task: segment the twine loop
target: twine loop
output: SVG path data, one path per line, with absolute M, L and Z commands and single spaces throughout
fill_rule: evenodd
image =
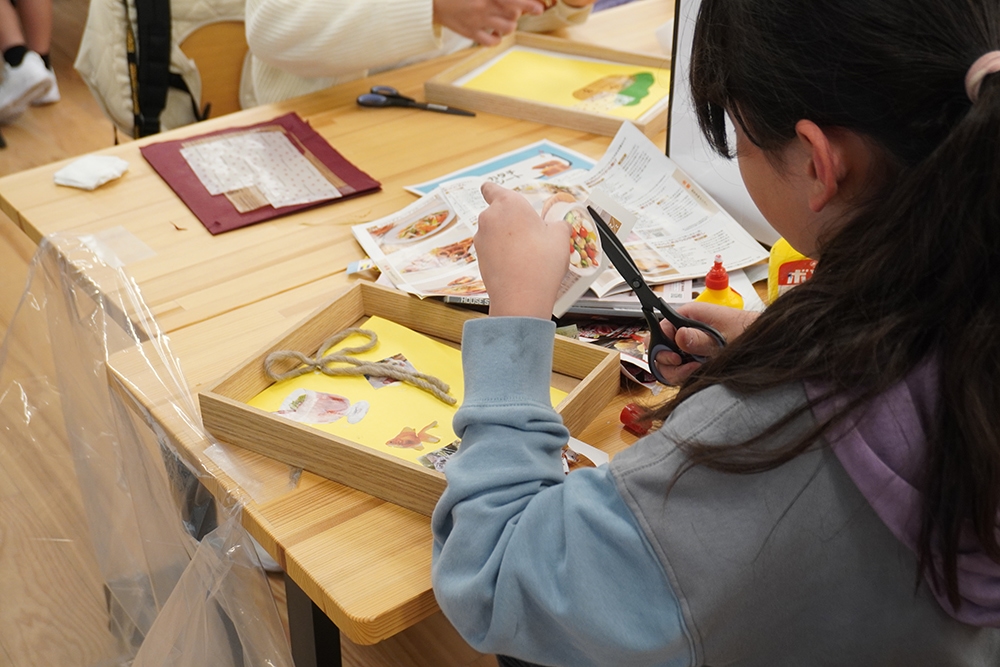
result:
M 437 377 L 389 363 L 365 361 L 352 356 L 371 350 L 378 342 L 378 335 L 370 330 L 359 328 L 348 328 L 331 336 L 321 344 L 314 355 L 310 357 L 296 350 L 276 350 L 267 355 L 264 361 L 264 372 L 275 381 L 282 381 L 316 371 L 332 376 L 364 376 L 389 378 L 403 382 L 427 391 L 446 404 L 455 405 L 457 399 L 447 394 L 451 387 Z M 357 334 L 369 338 L 368 342 L 360 346 L 338 349 L 326 355 L 322 353 L 353 334 Z M 278 372 L 275 367 L 290 360 L 297 362 L 296 367 L 284 372 Z

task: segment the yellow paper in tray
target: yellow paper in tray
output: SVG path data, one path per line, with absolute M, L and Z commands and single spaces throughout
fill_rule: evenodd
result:
M 516 46 L 504 52 L 457 83 L 462 87 L 500 95 L 634 120 L 668 97 L 670 70 L 604 61 Z
M 457 438 L 452 428 L 452 419 L 463 398 L 463 378 L 460 351 L 383 318 L 372 317 L 359 326 L 377 333 L 378 343 L 372 350 L 356 355 L 359 360 L 374 361 L 388 360 L 438 378 L 450 386 L 449 394 L 457 400 L 456 405 L 450 406 L 423 389 L 386 378 L 331 376 L 315 372 L 275 383 L 250 400 L 248 404 L 394 456 L 429 467 L 434 467 L 435 451 L 455 446 Z M 337 344 L 333 350 L 361 346 L 368 342 L 368 337 L 354 334 Z M 551 398 L 554 407 L 566 396 L 566 392 L 552 388 Z

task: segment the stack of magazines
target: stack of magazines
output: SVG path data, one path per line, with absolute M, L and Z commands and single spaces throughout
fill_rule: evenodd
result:
M 573 227 L 573 250 L 570 267 L 584 290 L 562 312 L 632 317 L 641 313 L 636 299 L 603 255 L 595 226 L 585 207 L 596 202 L 619 220 L 630 220 L 618 233 L 648 283 L 669 303 L 690 302 L 717 254 L 722 255 L 734 288 L 748 300 L 750 309 L 759 303 L 749 280 L 740 269 L 766 261 L 767 251 L 655 145 L 630 123 L 624 123 L 603 157 L 595 163 L 574 151 L 545 140 L 429 182 L 406 188 L 420 196 L 413 204 L 390 216 L 352 227 L 356 238 L 383 275 L 396 288 L 423 297 L 441 297 L 449 301 L 477 305 L 488 305 L 488 296 L 480 275 L 473 241 L 479 215 L 487 206 L 479 190 L 484 181 L 499 183 L 524 195 L 545 220 L 563 219 Z

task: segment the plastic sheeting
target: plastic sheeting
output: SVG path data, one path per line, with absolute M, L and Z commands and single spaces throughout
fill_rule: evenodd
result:
M 28 284 L 0 350 L 0 664 L 16 667 L 45 664 L 67 667 L 106 665 L 217 667 L 252 665 L 292 667 L 293 663 L 271 590 L 250 538 L 239 523 L 243 498 L 231 497 L 219 504 L 204 489 L 210 473 L 187 460 L 177 448 L 177 422 L 182 424 L 184 443 L 197 442 L 215 452 L 214 461 L 227 461 L 231 478 L 253 483 L 202 430 L 199 414 L 179 366 L 133 280 L 92 243 L 72 235 L 45 238 L 31 264 Z M 139 395 L 167 396 L 175 427 L 171 431 L 109 384 L 108 365 L 129 350 L 140 356 L 144 371 L 127 391 Z M 271 493 L 285 492 L 297 477 L 289 469 L 286 487 L 266 489 Z

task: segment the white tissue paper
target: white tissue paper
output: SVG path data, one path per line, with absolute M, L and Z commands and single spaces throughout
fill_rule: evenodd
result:
M 120 158 L 112 156 L 89 155 L 76 160 L 61 169 L 54 174 L 55 184 L 74 187 L 86 190 L 93 190 L 107 182 L 123 175 L 128 168 L 128 162 Z

